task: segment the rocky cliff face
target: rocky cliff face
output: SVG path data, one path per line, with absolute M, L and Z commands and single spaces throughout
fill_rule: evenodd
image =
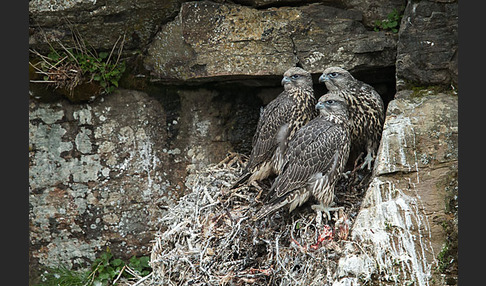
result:
M 388 106 L 384 131 L 372 180 L 352 229 L 351 238 L 360 247 L 353 246 L 348 249 L 349 253 L 339 261 L 338 275 L 342 276 L 341 281 L 356 281 L 361 277 L 374 278 L 380 282 L 411 283 L 415 285 L 441 285 L 450 283 L 439 274 L 438 267 L 439 263 L 438 256 L 450 243 L 447 238 L 448 232 L 445 226 L 451 223 L 457 225 L 457 212 L 450 210 L 450 203 L 457 209 L 457 170 L 458 166 L 457 147 L 458 132 L 457 107 L 457 97 L 445 94 L 431 94 L 425 97 L 393 100 Z
M 397 66 L 396 70 L 397 78 L 397 85 L 398 89 L 406 89 L 416 85 L 426 86 L 431 85 L 444 85 L 449 84 L 455 86 L 458 84 L 458 16 L 457 1 L 412 1 L 407 6 L 405 12 L 400 28 L 399 36 L 400 40 L 397 46 Z
M 149 43 L 159 27 L 177 15 L 182 0 L 158 1 L 154 0 L 128 1 L 121 1 L 111 0 L 107 1 L 85 0 L 66 1 L 62 0 L 55 1 L 45 0 L 34 0 L 29 2 L 29 46 L 39 50 L 48 51 L 50 43 L 58 40 L 69 46 L 73 45 L 73 31 L 78 31 L 88 43 L 95 45 L 96 49 L 110 51 L 120 36 L 126 35 L 125 52 L 129 54 L 139 52 Z
M 149 253 L 150 243 L 167 208 L 188 191 L 185 184 L 187 174 L 224 159 L 229 151 L 249 154 L 249 147 L 260 109 L 282 90 L 279 84 L 283 72 L 290 66 L 300 65 L 314 74 L 316 97 L 327 91 L 316 80 L 326 66 L 337 65 L 350 70 L 357 78 L 375 86 L 388 106 L 382 141 L 372 180 L 350 235 L 351 245 L 360 244 L 361 248 L 349 247 L 347 256 L 341 258 L 335 278 L 336 285 L 359 285 L 361 279 L 372 279 L 378 283 L 433 285 L 455 284 L 457 261 L 440 261 L 444 255 L 457 258 L 457 132 L 457 5 L 457 1 L 378 1 L 350 0 L 302 1 L 269 0 L 201 1 L 37 1 L 29 1 L 30 19 L 29 43 L 31 48 L 47 52 L 47 41 L 59 40 L 69 45 L 73 28 L 98 50 L 109 51 L 120 36 L 126 36 L 124 56 L 138 59 L 150 86 L 142 90 L 122 89 L 91 102 L 74 104 L 54 95 L 56 91 L 38 92 L 38 87 L 32 86 L 29 110 L 29 208 L 31 268 L 64 264 L 72 267 L 84 267 L 107 246 L 120 258 Z M 393 10 L 403 11 L 398 34 L 387 31 L 374 31 L 374 21 L 386 19 Z
M 170 163 L 170 150 L 166 149 L 167 133 L 165 119 L 159 115 L 166 113 L 159 102 L 139 92 L 120 91 L 93 104 L 72 105 L 65 101 L 52 104 L 31 102 L 29 131 L 30 227 L 31 253 L 40 264 L 47 265 L 66 264 L 70 266 L 83 266 L 87 260 L 93 260 L 97 251 L 105 249 L 108 245 L 116 251 L 122 246 L 124 252 L 135 254 L 146 248 L 141 245 L 149 243 L 151 230 L 148 226 L 154 223 L 163 214 L 165 205 L 176 198 L 181 187 L 171 185 L 182 177 L 177 177 L 177 163 Z
M 239 5 L 220 4 L 211 2 L 189 2 L 183 4 L 177 17 L 161 29 L 148 49 L 148 55 L 145 59 L 146 66 L 154 76 L 163 80 L 187 80 L 236 76 L 281 75 L 291 66 L 298 64 L 312 73 L 322 72 L 322 67 L 332 63 L 349 69 L 368 70 L 377 70 L 394 66 L 396 51 L 396 35 L 389 33 L 368 31 L 362 23 L 362 12 L 337 8 L 316 3 L 300 7 L 291 7 L 271 8 L 260 10 Z

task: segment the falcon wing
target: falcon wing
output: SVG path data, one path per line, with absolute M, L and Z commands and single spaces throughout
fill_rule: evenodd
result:
M 294 104 L 293 100 L 283 92 L 274 100 L 269 103 L 264 109 L 259 120 L 256 131 L 253 138 L 252 145 L 252 149 L 248 166 L 250 170 L 254 167 L 271 158 L 278 145 L 277 137 L 283 126 L 284 129 L 288 121 L 290 112 Z
M 336 171 L 338 158 L 343 155 L 339 154 L 341 149 L 340 145 L 345 144 L 342 139 L 346 137 L 343 127 L 324 120 L 315 119 L 298 131 L 294 139 L 289 144 L 286 165 L 283 172 L 276 180 L 272 187 L 275 191 L 277 199 L 287 196 L 291 191 L 305 187 L 311 179 L 319 173 L 323 176 L 328 176 Z

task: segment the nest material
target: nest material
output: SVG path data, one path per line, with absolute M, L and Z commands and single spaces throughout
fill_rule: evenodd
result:
M 356 172 L 351 176 L 343 179 L 337 184 L 335 200 L 338 206 L 344 206 L 344 210 L 334 213 L 334 220 L 328 221 L 314 212 L 308 202 L 291 213 L 285 208 L 259 221 L 252 221 L 252 216 L 262 206 L 261 193 L 256 188 L 245 186 L 235 190 L 228 189 L 242 172 L 244 164 L 241 155 L 231 154 L 224 161 L 188 176 L 186 186 L 193 191 L 181 198 L 177 205 L 171 207 L 162 221 L 161 230 L 157 233 L 152 249 L 150 265 L 153 269 L 150 279 L 139 281 L 136 285 L 326 285 L 332 283 L 335 270 L 349 232 L 353 219 L 357 213 L 369 179 Z

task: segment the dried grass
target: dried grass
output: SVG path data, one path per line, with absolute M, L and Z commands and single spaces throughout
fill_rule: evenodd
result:
M 68 59 L 68 56 L 62 57 L 58 62 L 52 62 L 52 60 L 45 56 L 34 50 L 30 50 L 30 52 L 37 56 L 41 61 L 35 64 L 29 62 L 30 65 L 35 69 L 36 73 L 44 76 L 44 80 L 30 80 L 30 82 L 39 83 L 45 83 L 50 84 L 56 88 L 64 88 L 72 92 L 76 86 L 82 82 L 82 76 L 83 72 L 80 67 Z
M 244 187 L 234 190 L 228 189 L 241 173 L 244 165 L 242 155 L 231 154 L 224 161 L 188 176 L 186 186 L 193 191 L 181 198 L 178 204 L 170 208 L 167 215 L 162 220 L 161 230 L 157 233 L 152 248 L 150 265 L 153 269 L 151 277 L 136 283 L 136 285 L 326 285 L 332 283 L 334 273 L 352 222 L 352 218 L 357 213 L 366 185 L 361 184 L 363 180 L 357 175 L 337 185 L 337 204 L 345 207 L 345 211 L 336 212 L 333 221 L 323 223 L 327 218 L 318 217 L 307 203 L 289 214 L 286 208 L 259 221 L 253 222 L 250 217 L 263 205 L 258 199 L 259 191 L 252 187 Z
M 121 56 L 125 42 L 126 34 L 118 37 L 106 59 L 101 57 L 92 46 L 87 46 L 86 42 L 74 26 L 69 20 L 64 19 L 69 26 L 72 36 L 73 47 L 66 47 L 59 39 L 55 39 L 52 44 L 44 31 L 39 26 L 45 41 L 49 46 L 51 52 L 47 56 L 42 54 L 34 49 L 28 49 L 33 56 L 33 61 L 28 61 L 36 75 L 35 78 L 30 80 L 31 83 L 43 83 L 56 89 L 65 90 L 69 98 L 74 98 L 74 92 L 75 88 L 83 85 L 88 85 L 97 86 L 98 88 L 90 91 L 99 93 L 108 91 L 108 86 L 116 84 L 117 87 L 119 77 L 115 80 L 112 74 L 114 70 L 119 71 L 120 75 L 123 71 L 119 67 Z M 114 60 L 115 56 L 114 51 L 117 50 L 116 60 Z M 109 81 L 108 77 L 113 80 Z

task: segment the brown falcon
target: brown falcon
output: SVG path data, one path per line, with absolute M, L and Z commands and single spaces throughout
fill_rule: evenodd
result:
M 337 94 L 345 99 L 349 107 L 350 119 L 352 123 L 351 134 L 351 154 L 359 154 L 364 151 L 367 154 L 361 166 L 362 170 L 366 165 L 370 171 L 372 161 L 375 159 L 376 153 L 380 143 L 385 114 L 384 105 L 381 96 L 369 85 L 356 79 L 346 70 L 339 67 L 328 67 L 319 78 L 319 82 L 324 82 L 329 92 Z
M 319 112 L 319 116 L 312 120 L 298 131 L 295 136 L 289 143 L 282 172 L 275 180 L 270 190 L 269 196 L 270 200 L 255 214 L 254 219 L 259 219 L 289 204 L 289 212 L 301 205 L 312 196 L 321 204 L 312 206 L 316 211 L 324 211 L 330 220 L 329 212 L 336 209 L 331 207 L 334 197 L 334 187 L 342 173 L 349 155 L 350 145 L 350 125 L 347 105 L 344 99 L 335 94 L 331 93 L 323 96 L 315 107 Z
M 292 67 L 285 72 L 281 83 L 284 87 L 284 91 L 268 104 L 261 112 L 258 124 L 252 142 L 252 150 L 247 164 L 241 177 L 235 182 L 231 188 L 235 188 L 244 183 L 251 183 L 262 180 L 273 174 L 279 174 L 283 160 L 283 155 L 287 146 L 288 140 L 294 136 L 295 132 L 317 115 L 314 107 L 317 101 L 314 95 L 312 78 L 310 73 L 299 67 Z

